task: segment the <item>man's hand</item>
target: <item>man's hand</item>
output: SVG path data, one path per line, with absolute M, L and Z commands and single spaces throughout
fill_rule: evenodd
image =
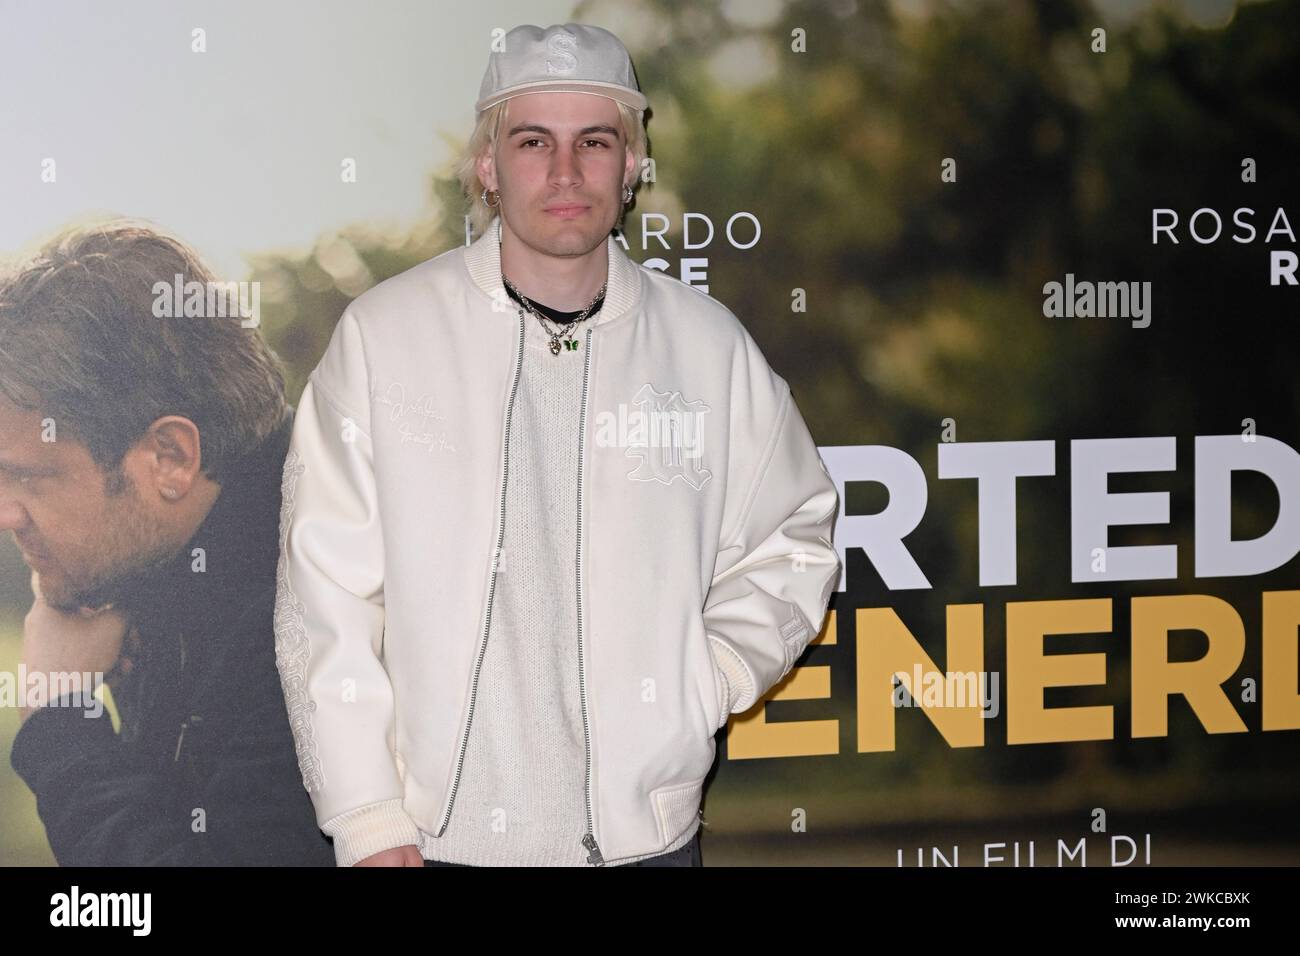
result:
M 423 867 L 424 861 L 418 847 L 411 845 L 405 845 L 376 853 L 357 862 L 354 867 L 373 866 L 388 866 L 392 867 L 409 866 Z
M 28 673 L 43 672 L 47 674 L 46 687 L 49 694 L 68 691 L 87 692 L 94 690 L 93 675 L 109 673 L 118 661 L 128 626 L 126 615 L 112 608 L 98 611 L 64 612 L 47 604 L 40 589 L 38 573 L 32 572 L 31 585 L 35 599 L 24 620 L 22 660 Z M 25 721 L 35 707 L 19 706 L 20 721 Z M 92 675 L 90 687 L 84 686 L 83 674 L 88 672 Z M 37 707 L 49 703 L 49 699 L 37 703 Z

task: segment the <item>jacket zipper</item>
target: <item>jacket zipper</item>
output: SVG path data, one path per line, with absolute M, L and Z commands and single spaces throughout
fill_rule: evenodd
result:
M 586 783 L 585 790 L 588 831 L 582 839 L 582 844 L 590 851 L 587 862 L 599 866 L 604 866 L 604 860 L 594 834 L 592 807 L 591 773 L 592 767 L 591 742 L 588 721 L 582 634 L 582 502 L 589 371 L 591 359 L 591 344 L 593 328 L 586 329 L 586 349 L 582 390 L 578 463 L 577 528 L 576 574 L 578 653 L 581 704 L 586 752 Z
M 187 731 L 192 727 L 202 723 L 202 715 L 195 713 L 191 713 L 181 723 L 173 758 L 174 765 L 180 762 Z M 183 679 L 184 669 L 186 661 L 185 635 L 183 631 L 178 634 L 180 657 L 176 678 L 178 687 L 184 688 Z M 192 746 L 191 751 L 187 753 L 186 772 L 192 771 Z
M 183 675 L 186 657 L 184 637 L 183 632 L 178 633 L 179 659 L 176 680 L 178 687 L 183 687 Z M 180 729 L 173 757 L 173 764 L 179 761 L 186 732 L 190 722 L 188 718 L 181 722 Z
M 480 648 L 477 657 L 472 685 L 470 705 L 467 715 L 450 797 L 436 836 L 441 837 L 447 828 L 462 772 L 476 700 L 477 687 L 490 629 L 490 618 L 504 533 L 506 500 L 508 476 L 508 453 L 512 413 L 519 382 L 523 355 L 525 329 L 522 309 L 519 313 L 519 329 L 514 377 L 506 412 L 505 430 L 502 448 L 502 476 L 499 503 L 498 529 Z

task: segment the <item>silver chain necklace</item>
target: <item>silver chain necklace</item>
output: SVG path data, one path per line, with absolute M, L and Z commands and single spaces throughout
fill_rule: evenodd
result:
M 558 356 L 563 346 L 574 352 L 578 349 L 578 343 L 572 333 L 580 323 L 588 318 L 606 292 L 607 282 L 602 284 L 600 289 L 586 308 L 571 322 L 567 324 L 569 334 L 564 338 L 564 329 L 552 329 L 547 320 L 533 305 L 531 301 L 518 290 L 503 273 L 502 278 L 507 287 L 515 293 L 529 313 L 536 317 L 550 338 L 549 347 L 552 354 Z

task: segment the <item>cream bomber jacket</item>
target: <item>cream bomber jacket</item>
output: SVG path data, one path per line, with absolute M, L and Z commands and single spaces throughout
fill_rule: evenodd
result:
M 523 322 L 501 284 L 499 219 L 482 236 L 380 283 L 349 304 L 301 395 L 284 470 L 275 625 L 276 657 L 305 786 L 342 867 L 389 848 L 421 844 L 420 829 L 439 837 L 450 821 L 472 720 L 502 543 L 508 435 L 524 345 Z M 736 317 L 713 297 L 631 260 L 611 235 L 605 305 L 578 333 L 580 352 L 563 351 L 553 360 L 584 362 L 582 405 L 573 412 L 579 436 L 574 590 L 555 599 L 576 601 L 579 688 L 587 754 L 585 787 L 588 861 L 598 866 L 662 850 L 697 822 L 703 784 L 715 758 L 715 735 L 731 714 L 745 711 L 784 676 L 820 629 L 841 568 L 831 540 L 840 498 L 789 390 Z

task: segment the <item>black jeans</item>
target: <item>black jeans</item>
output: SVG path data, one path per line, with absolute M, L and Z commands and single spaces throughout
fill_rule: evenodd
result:
M 699 829 L 686 844 L 675 850 L 628 864 L 620 864 L 617 866 L 644 867 L 698 867 L 702 866 L 699 842 L 701 837 Z M 426 859 L 423 864 L 427 867 L 432 866 L 469 866 L 465 864 L 459 864 Z

